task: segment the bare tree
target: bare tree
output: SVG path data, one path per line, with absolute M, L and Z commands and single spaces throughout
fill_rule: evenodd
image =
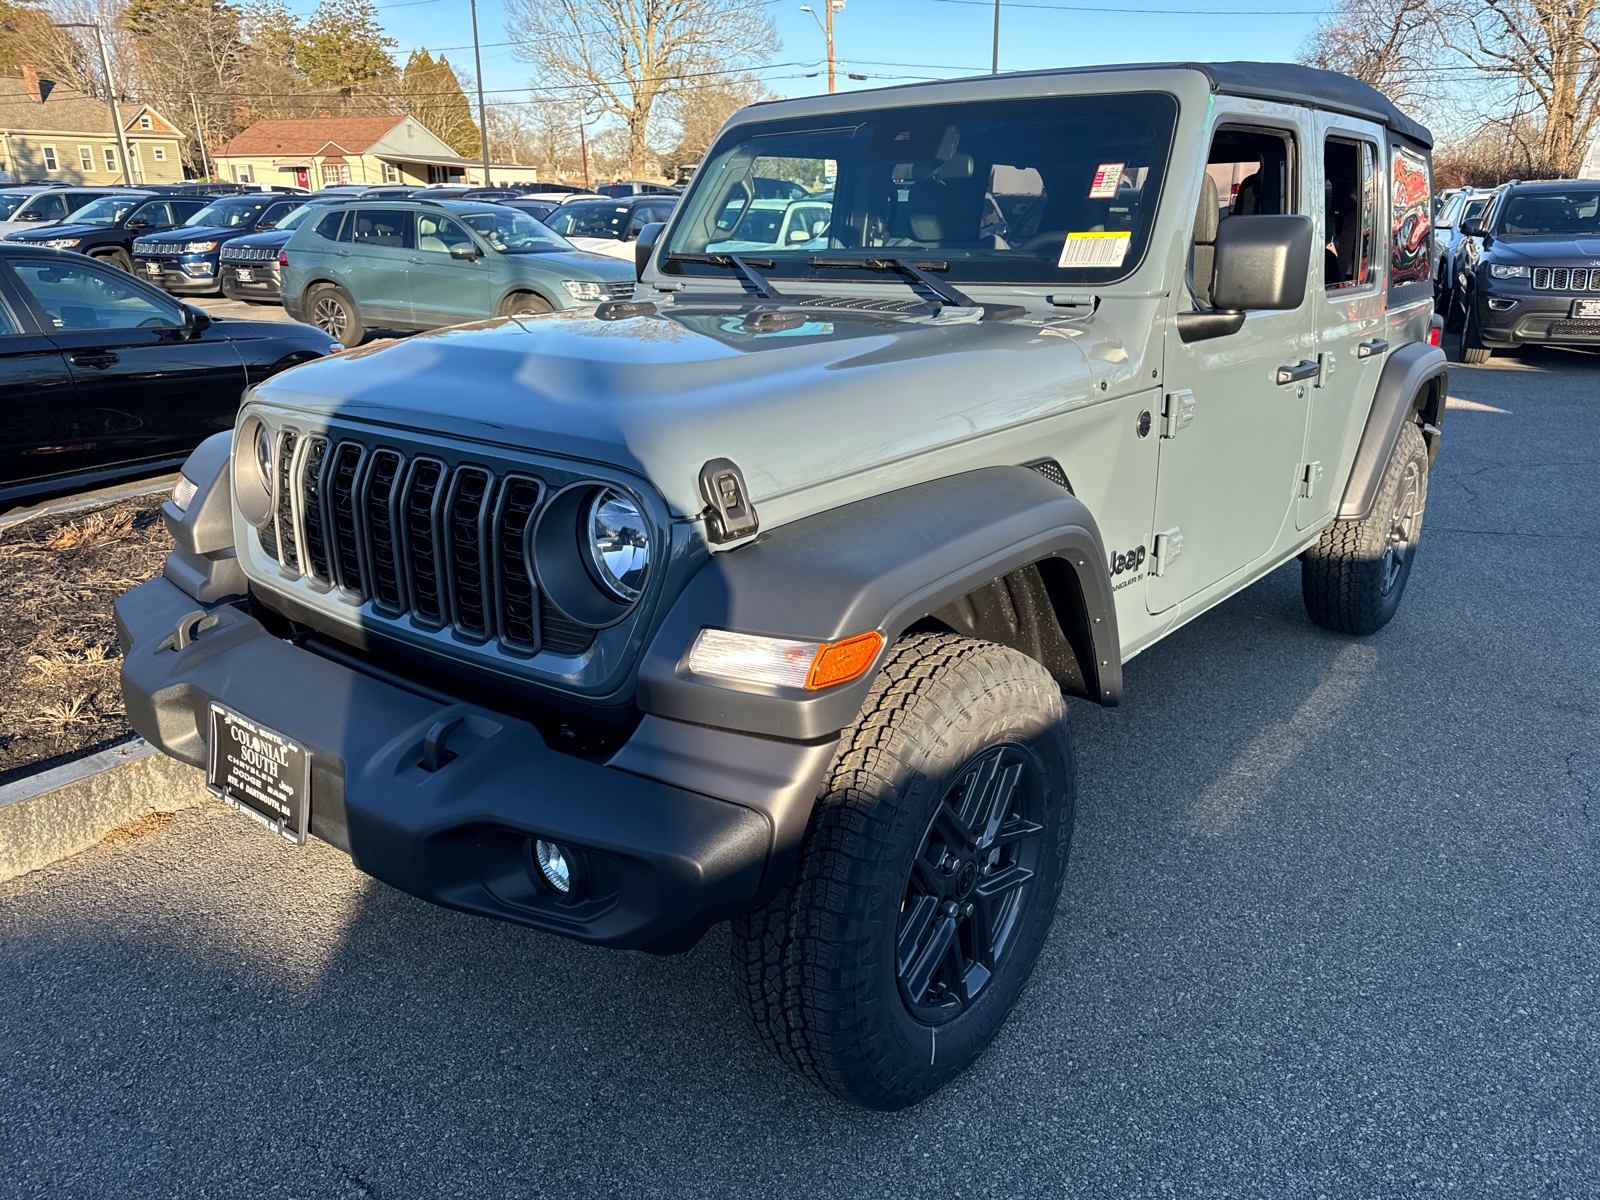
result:
M 662 157 L 662 164 L 669 176 L 675 174 L 678 168 L 699 162 L 723 123 L 736 111 L 773 95 L 758 78 L 747 74 L 739 77 L 710 79 L 681 89 L 670 98 L 664 108 L 679 130 L 676 142 Z
M 1439 97 L 1432 72 L 1438 61 L 1437 0 L 1341 0 L 1337 8 L 1327 15 L 1302 46 L 1297 59 L 1304 64 L 1349 75 L 1381 91 L 1399 107 L 1414 114 Z
M 520 57 L 536 66 L 541 84 L 559 89 L 569 98 L 620 117 L 627 134 L 626 166 L 631 174 L 643 174 L 649 149 L 650 120 L 657 101 L 688 85 L 763 61 L 778 45 L 766 5 L 759 0 L 508 0 L 509 32 Z
M 546 99 L 534 102 L 528 115 L 532 157 L 547 177 L 577 175 L 582 169 L 577 121 L 579 117 L 578 106 L 562 100 Z
M 1565 178 L 1575 174 L 1600 121 L 1600 0 L 1455 0 L 1442 19 L 1445 43 L 1491 79 L 1510 83 L 1514 103 L 1524 97 L 1531 100 L 1539 141 L 1540 171 Z

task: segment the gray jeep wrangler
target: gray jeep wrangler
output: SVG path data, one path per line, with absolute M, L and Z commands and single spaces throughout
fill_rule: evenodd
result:
M 196 451 L 165 510 L 176 544 L 163 574 L 117 600 L 127 711 L 140 734 L 205 772 L 214 793 L 287 840 L 323 839 L 378 879 L 435 903 L 610 947 L 677 952 L 728 920 L 739 998 L 774 1051 L 803 1075 L 857 1103 L 887 1109 L 918 1102 L 977 1058 L 1018 998 L 1057 909 L 1073 822 L 1075 767 L 1065 697 L 1118 705 L 1125 661 L 1297 555 L 1311 620 L 1347 635 L 1371 634 L 1393 617 L 1412 567 L 1446 400 L 1446 362 L 1431 322 L 1429 134 L 1364 84 L 1299 66 L 1231 63 L 1118 66 L 1008 75 L 758 104 L 721 130 L 669 225 L 641 236 L 636 296 L 591 310 L 507 317 L 305 365 L 250 390 L 234 429 Z

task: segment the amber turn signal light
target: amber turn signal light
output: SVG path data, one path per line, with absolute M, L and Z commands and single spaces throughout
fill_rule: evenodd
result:
M 883 636 L 874 631 L 835 643 L 823 645 L 814 659 L 805 685 L 807 689 L 820 689 L 857 678 L 869 668 L 883 644 Z

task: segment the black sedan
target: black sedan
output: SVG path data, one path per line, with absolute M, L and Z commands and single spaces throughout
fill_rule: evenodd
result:
M 134 266 L 131 251 L 135 237 L 167 230 L 182 225 L 217 198 L 209 195 L 167 197 L 136 193 L 120 193 L 97 200 L 70 214 L 66 223 L 35 230 L 24 230 L 7 235 L 5 241 L 79 252 L 130 272 Z
M 208 435 L 231 428 L 244 389 L 286 368 L 341 349 L 315 326 L 214 318 L 125 273 L 70 252 L 0 242 L 0 508 L 174 468 Z

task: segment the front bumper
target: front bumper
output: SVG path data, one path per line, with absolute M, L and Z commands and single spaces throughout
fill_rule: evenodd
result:
M 259 262 L 249 263 L 222 262 L 220 269 L 220 282 L 223 293 L 232 299 L 278 301 L 280 297 L 280 279 L 277 265 Z M 251 272 L 250 281 L 242 280 L 238 277 L 241 269 Z
M 1487 290 L 1480 285 L 1477 295 L 1479 330 L 1485 344 L 1494 347 L 1507 347 L 1518 344 L 1587 345 L 1600 344 L 1600 319 L 1574 320 L 1571 315 L 1575 301 L 1600 299 L 1595 293 L 1578 294 L 1538 291 L 1528 288 Z
M 404 891 L 446 907 L 523 924 L 599 945 L 670 952 L 691 946 L 709 926 L 733 915 L 780 883 L 798 839 L 794 817 L 661 781 L 688 760 L 729 762 L 749 781 L 762 754 L 795 752 L 779 744 L 738 736 L 749 747 L 696 742 L 717 732 L 650 718 L 608 765 L 550 750 L 532 725 L 502 713 L 419 694 L 275 637 L 239 607 L 200 604 L 166 578 L 156 578 L 120 596 L 114 607 L 123 651 L 122 690 L 132 727 L 169 754 L 203 768 L 209 703 L 214 699 L 302 744 L 312 757 L 310 832 L 349 853 L 358 868 Z M 541 883 L 530 854 L 536 836 L 578 848 L 586 858 L 592 879 L 587 897 L 568 904 Z M 772 796 L 786 788 L 808 806 L 832 750 L 821 746 L 791 760 L 767 760 L 766 777 L 755 782 Z M 457 756 L 432 773 L 422 767 L 422 743 L 435 724 L 462 719 L 447 746 Z M 216 619 L 182 650 L 173 648 L 174 625 L 200 608 Z
M 133 274 L 173 294 L 184 295 L 210 295 L 219 292 L 219 281 L 216 260 L 203 255 L 157 256 L 136 253 Z M 197 273 L 190 268 L 209 267 L 208 271 Z

